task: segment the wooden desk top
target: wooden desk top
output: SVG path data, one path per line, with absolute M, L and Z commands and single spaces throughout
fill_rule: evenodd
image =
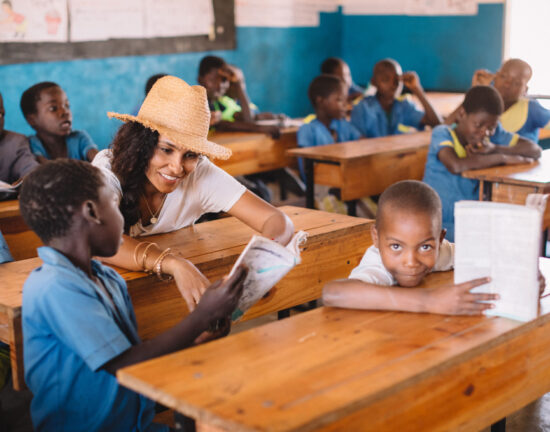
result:
M 384 153 L 388 153 L 414 151 L 421 148 L 427 148 L 430 143 L 431 132 L 426 131 L 408 134 L 388 136 L 379 138 L 370 138 L 347 142 L 315 147 L 299 148 L 288 150 L 287 154 L 298 157 L 302 157 L 324 161 L 338 162 L 338 163 L 367 157 Z
M 524 186 L 542 187 L 543 188 L 550 187 L 550 150 L 544 150 L 540 159 L 532 164 L 511 165 L 499 166 L 476 170 L 463 171 L 462 176 L 468 178 L 486 181 L 510 184 Z
M 532 400 L 547 391 L 550 385 L 536 380 L 520 381 L 542 367 L 550 376 L 548 341 L 539 339 L 550 327 L 550 299 L 543 299 L 543 314 L 533 321 L 525 323 L 494 317 L 462 317 L 378 311 L 357 311 L 324 307 L 213 342 L 119 370 L 117 377 L 121 384 L 209 425 L 229 431 L 392 430 L 479 430 L 527 403 L 505 398 L 509 394 L 489 391 L 485 380 L 494 380 L 504 389 L 511 385 L 515 393 L 530 392 L 525 398 Z M 426 283 L 433 287 L 452 281 L 452 272 L 429 275 Z M 513 351 L 518 347 L 527 347 L 529 354 Z
M 232 265 L 255 231 L 235 218 L 230 217 L 186 227 L 174 232 L 142 238 L 146 240 L 156 242 L 162 248 L 170 247 L 176 252 L 188 259 L 204 273 Z M 279 208 L 292 219 L 296 230 L 305 230 L 310 234 L 310 238 L 327 241 L 347 230 L 351 232 L 369 231 L 372 221 L 297 207 L 286 206 Z M 41 265 L 42 261 L 37 257 L 0 265 L 0 312 L 5 312 L 10 309 L 19 311 L 21 307 L 23 285 L 30 272 Z M 115 267 L 129 285 L 133 280 L 148 278 L 153 281 L 157 278 L 142 272 L 131 271 Z
M 4 219 L 4 218 L 20 216 L 19 205 L 18 200 L 10 200 L 6 201 L 0 201 L 0 219 Z

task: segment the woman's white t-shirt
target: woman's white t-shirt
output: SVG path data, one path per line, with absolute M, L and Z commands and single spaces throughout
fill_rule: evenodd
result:
M 168 194 L 158 217 L 158 223 L 144 226 L 139 221 L 130 228 L 130 236 L 135 237 L 170 232 L 192 224 L 204 214 L 212 212 L 229 211 L 247 189 L 231 176 L 211 162 L 207 157 L 201 156 L 194 170 L 184 178 L 175 190 Z M 118 179 L 111 169 L 111 161 L 112 155 L 111 150 L 103 150 L 94 157 L 93 165 L 100 168 L 116 191 L 122 197 L 122 189 Z

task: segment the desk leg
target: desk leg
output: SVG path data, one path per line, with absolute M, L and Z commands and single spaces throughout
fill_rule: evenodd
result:
M 306 207 L 314 210 L 314 160 L 305 158 L 304 162 L 305 164 L 306 186 Z
M 22 330 L 21 315 L 19 315 L 14 317 L 10 316 L 9 333 L 9 340 L 12 375 L 13 386 L 15 390 L 22 390 L 26 388 L 24 377 L 23 350 Z
M 491 432 L 505 432 L 506 430 L 506 418 L 504 418 L 491 425 Z
M 481 197 L 480 197 L 482 201 L 491 201 L 492 199 L 492 182 L 486 181 L 481 181 L 480 184 L 480 191 Z
M 346 203 L 348 211 L 348 215 L 351 216 L 356 216 L 357 214 L 356 208 L 357 206 L 357 200 L 352 200 L 350 201 L 346 201 Z

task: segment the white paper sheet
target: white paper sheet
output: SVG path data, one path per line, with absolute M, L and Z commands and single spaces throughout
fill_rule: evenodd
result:
M 145 37 L 169 37 L 211 34 L 214 24 L 214 13 L 212 0 L 145 0 Z

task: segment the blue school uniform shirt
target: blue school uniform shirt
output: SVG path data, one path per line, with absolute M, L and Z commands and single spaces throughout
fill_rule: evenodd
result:
M 539 128 L 550 128 L 550 111 L 542 106 L 537 100 L 524 98 L 519 100 L 502 114 L 500 120 L 505 130 L 519 135 L 538 144 Z
M 315 118 L 309 122 L 302 125 L 297 132 L 297 142 L 299 147 L 304 147 L 321 146 L 336 143 L 330 131 L 335 131 L 337 136 L 337 142 L 343 142 L 356 140 L 362 137 L 360 133 L 351 123 L 344 119 L 333 119 L 329 125 L 329 129 L 318 119 Z M 305 171 L 303 166 L 303 162 L 300 157 L 299 162 L 299 167 L 301 176 L 305 181 Z
M 351 122 L 359 131 L 364 136 L 368 138 L 407 133 L 424 128 L 421 121 L 424 116 L 424 112 L 418 109 L 412 101 L 409 95 L 403 95 L 395 99 L 389 114 L 383 109 L 375 95 L 371 95 L 364 98 L 353 107 L 351 114 Z
M 460 200 L 479 200 L 479 181 L 465 178 L 458 174 L 452 174 L 438 158 L 438 154 L 443 147 L 451 147 L 459 158 L 468 157 L 465 148 L 459 141 L 453 126 L 439 125 L 433 129 L 423 180 L 437 191 L 442 201 L 443 223 L 443 228 L 447 229 L 446 237 L 449 241 L 454 242 L 454 203 Z M 493 144 L 507 146 L 514 146 L 520 136 L 505 131 L 499 123 L 490 140 Z
M 113 298 L 117 311 L 107 297 L 84 272 L 73 265 L 64 255 L 49 247 L 42 247 L 37 251 L 44 264 L 32 272 L 25 283 L 23 290 L 22 325 L 23 329 L 25 380 L 34 396 L 31 403 L 31 416 L 35 430 L 54 431 L 168 431 L 167 427 L 151 423 L 154 416 L 154 403 L 132 391 L 119 385 L 115 377 L 100 367 L 139 342 L 135 316 L 124 280 L 112 269 L 102 265 L 97 261 L 92 261 L 92 271 L 102 282 Z
M 84 131 L 72 131 L 66 138 L 66 143 L 69 159 L 75 159 L 87 161 L 87 154 L 90 149 L 97 149 L 97 145 L 93 141 L 89 135 Z M 47 159 L 51 159 L 43 144 L 37 136 L 33 135 L 28 137 L 32 153 L 38 156 L 42 156 Z

